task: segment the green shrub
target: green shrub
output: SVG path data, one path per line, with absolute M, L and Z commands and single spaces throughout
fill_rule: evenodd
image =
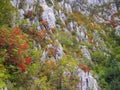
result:
M 0 25 L 5 25 L 3 24 L 10 25 L 11 25 L 12 19 L 13 19 L 13 15 L 15 11 L 15 9 L 12 5 L 10 1 L 11 0 L 0 0 Z
M 106 61 L 106 57 L 105 57 L 103 52 L 99 51 L 95 52 L 93 52 L 91 53 L 92 57 L 92 61 L 96 63 L 97 64 L 104 64 L 102 63 Z

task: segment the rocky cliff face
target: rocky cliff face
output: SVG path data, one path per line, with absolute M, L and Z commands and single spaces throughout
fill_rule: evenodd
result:
M 67 54 L 64 52 L 68 52 L 73 54 L 73 55 L 78 61 L 86 63 L 91 63 L 93 62 L 91 54 L 93 52 L 101 51 L 104 52 L 104 55 L 108 56 L 107 52 L 110 52 L 110 49 L 108 48 L 104 38 L 105 38 L 106 32 L 103 30 L 102 25 L 106 24 L 110 25 L 116 29 L 116 35 L 120 35 L 119 27 L 118 23 L 119 19 L 117 15 L 117 10 L 114 4 L 111 4 L 106 10 L 106 6 L 105 8 L 98 8 L 94 6 L 99 3 L 98 7 L 104 3 L 106 3 L 111 0 L 87 0 L 89 1 L 81 0 L 12 0 L 11 4 L 12 3 L 14 7 L 18 8 L 18 15 L 16 12 L 16 16 L 13 21 L 15 24 L 20 23 L 25 21 L 25 24 L 20 25 L 21 28 L 28 28 L 34 26 L 35 26 L 36 30 L 39 31 L 46 30 L 50 33 L 45 37 L 46 40 L 50 40 L 54 42 L 55 43 L 46 44 L 45 47 L 44 51 L 41 57 L 44 63 L 44 61 L 52 57 L 54 57 L 54 59 L 57 63 L 57 61 L 62 59 L 63 55 Z M 94 76 L 91 69 L 90 72 L 76 66 L 77 70 L 77 71 L 76 75 L 80 77 L 79 83 L 78 84 L 76 88 L 76 90 L 98 90 L 100 89 L 96 80 L 97 78 L 94 73 Z M 48 49 L 52 49 L 57 51 L 58 52 L 54 55 L 50 56 L 49 55 Z M 34 42 L 34 46 L 37 48 L 42 49 L 41 45 L 36 42 Z M 116 23 L 110 21 L 112 20 L 113 18 Z M 65 46 L 63 41 L 64 41 L 65 39 L 66 46 Z M 61 35 L 61 38 L 56 37 Z M 70 49 L 67 51 L 66 47 Z M 73 50 L 70 50 L 72 46 Z M 66 36 L 64 35 L 68 35 L 68 37 Z M 113 15 L 116 14 L 115 16 Z M 14 24 L 13 27 L 15 26 Z M 54 30 L 57 29 L 56 31 Z

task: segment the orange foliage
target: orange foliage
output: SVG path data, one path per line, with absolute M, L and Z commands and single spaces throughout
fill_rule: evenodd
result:
M 43 34 L 41 32 L 37 32 L 37 38 L 38 36 L 39 40 L 43 40 L 45 37 L 45 35 L 41 35 Z
M 27 42 L 22 43 L 24 44 L 19 45 L 19 48 L 23 50 L 25 50 L 29 48 L 29 46 Z
M 42 30 L 41 32 L 42 34 L 46 34 L 47 32 L 47 30 Z
M 49 55 L 55 55 L 59 52 L 58 51 L 57 49 L 52 49 L 51 48 L 47 49 L 48 56 Z
M 11 44 L 15 44 L 16 43 L 16 39 L 15 41 L 14 37 L 10 37 L 12 38 L 9 38 L 9 43 Z
M 27 42 L 27 36 L 23 33 L 21 32 L 19 28 L 16 28 L 12 30 L 13 29 L 8 29 L 0 28 L 0 47 L 3 47 L 0 49 L 5 49 L 6 51 L 6 57 L 3 56 L 5 55 L 1 55 L 5 58 L 5 62 L 3 62 L 9 66 L 10 65 L 15 65 L 16 67 L 16 64 L 18 68 L 19 66 L 23 72 L 26 71 L 26 66 L 25 68 L 24 61 L 28 66 L 31 62 L 31 58 L 30 57 L 26 58 L 23 58 L 26 56 L 27 52 L 27 51 L 29 48 L 29 46 Z
M 4 40 L 5 39 L 0 37 L 0 46 L 3 47 L 6 45 L 6 41 Z
M 64 54 L 67 54 L 67 51 L 65 50 L 63 50 Z
M 27 57 L 26 59 L 25 57 L 26 64 L 29 65 L 30 65 L 31 61 L 31 57 Z
M 42 20 L 41 23 L 42 24 L 44 25 L 48 25 L 48 22 L 46 20 Z
M 20 63 L 19 66 L 22 70 L 24 73 L 26 70 L 26 66 L 22 63 Z
M 21 35 L 19 36 L 23 39 L 26 39 L 26 36 L 25 35 Z
M 46 33 L 47 35 L 47 30 L 42 30 L 36 33 L 37 37 L 41 40 L 45 39 Z
M 50 28 L 50 29 L 53 33 L 56 29 L 54 28 Z
M 88 38 L 90 43 L 92 43 L 93 37 L 92 35 L 88 34 Z
M 78 66 L 83 70 L 86 72 L 89 72 L 90 70 L 90 68 L 84 64 L 79 64 Z
M 25 53 L 23 51 L 19 50 L 18 51 L 18 55 L 23 55 Z
M 109 21 L 109 23 L 113 28 L 117 27 L 117 24 L 112 21 Z
M 20 31 L 18 27 L 17 27 L 15 28 L 14 28 L 12 32 L 14 36 L 15 35 L 19 35 L 20 33 Z

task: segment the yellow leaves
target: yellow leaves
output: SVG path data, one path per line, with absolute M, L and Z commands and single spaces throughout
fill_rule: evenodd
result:
M 72 19 L 77 21 L 79 25 L 83 24 L 85 19 L 85 16 L 80 13 L 77 13 L 77 12 L 73 14 L 68 15 L 72 18 L 74 18 Z
M 101 27 L 103 26 L 99 25 L 93 23 L 97 23 L 93 18 L 92 20 L 90 16 L 88 19 L 85 15 L 83 15 L 80 13 L 75 12 L 75 13 L 69 15 L 71 21 L 72 20 L 78 21 L 76 22 L 80 25 L 84 24 L 86 28 L 86 29 L 95 30 L 101 30 Z
M 5 71 L 4 65 L 0 64 L 0 72 L 4 72 L 4 69 Z
M 59 4 L 55 3 L 55 6 L 54 6 L 56 10 L 63 10 L 63 9 Z
M 92 34 L 87 34 L 89 42 L 92 43 L 93 38 Z
M 40 12 L 43 12 L 44 11 L 44 7 L 40 6 Z
M 78 22 L 79 25 L 83 24 L 83 23 L 80 19 Z
M 101 26 L 99 25 L 95 25 L 94 23 L 90 23 L 88 26 L 89 29 L 92 30 L 101 30 Z
M 33 48 L 32 53 L 33 56 L 32 57 L 36 59 L 34 60 L 39 60 L 40 56 L 41 54 L 42 56 L 42 51 L 37 49 L 35 51 Z
M 47 75 L 51 73 L 51 71 L 52 70 L 48 69 L 44 71 L 44 74 Z
M 80 50 L 76 50 L 75 52 L 77 57 L 82 57 L 82 51 Z
M 63 72 L 64 70 L 65 72 L 64 68 L 65 69 L 68 70 L 66 69 L 70 70 L 74 70 L 74 69 L 77 65 L 78 61 L 74 59 L 70 56 L 64 56 L 62 60 L 58 61 L 58 64 L 63 67 Z
M 73 40 L 76 40 L 76 36 L 74 34 L 72 37 Z
M 43 76 L 39 78 L 38 78 L 34 81 L 35 85 L 35 86 L 34 90 L 55 90 L 57 89 L 53 86 L 53 82 L 49 82 L 48 79 L 48 77 L 47 76 Z M 30 90 L 32 89 L 27 89 Z M 55 84 L 56 84 L 56 83 L 55 82 Z M 51 84 L 52 84 L 52 85 L 51 86 Z
M 34 81 L 35 82 L 35 86 L 39 87 L 40 89 L 41 90 L 48 90 L 47 88 L 47 84 L 46 80 L 47 82 L 47 77 L 45 76 L 43 77 L 41 77 L 41 78 Z
M 94 24 L 93 29 L 98 30 L 100 29 L 100 27 L 95 25 Z
M 36 30 L 32 27 L 31 26 L 28 30 L 31 32 L 36 32 Z
M 5 74 L 6 70 L 3 64 L 0 64 L 0 80 L 5 80 L 7 78 Z
M 5 28 L 0 28 L 0 37 L 1 39 L 5 38 L 9 38 L 11 36 L 10 32 L 11 33 L 9 29 Z
M 54 58 L 53 57 L 49 59 L 45 62 L 45 69 L 44 74 L 50 74 L 57 66 L 57 64 Z
M 57 66 L 56 62 L 54 58 L 49 59 L 46 63 L 47 66 L 49 66 L 49 68 L 53 68 Z

